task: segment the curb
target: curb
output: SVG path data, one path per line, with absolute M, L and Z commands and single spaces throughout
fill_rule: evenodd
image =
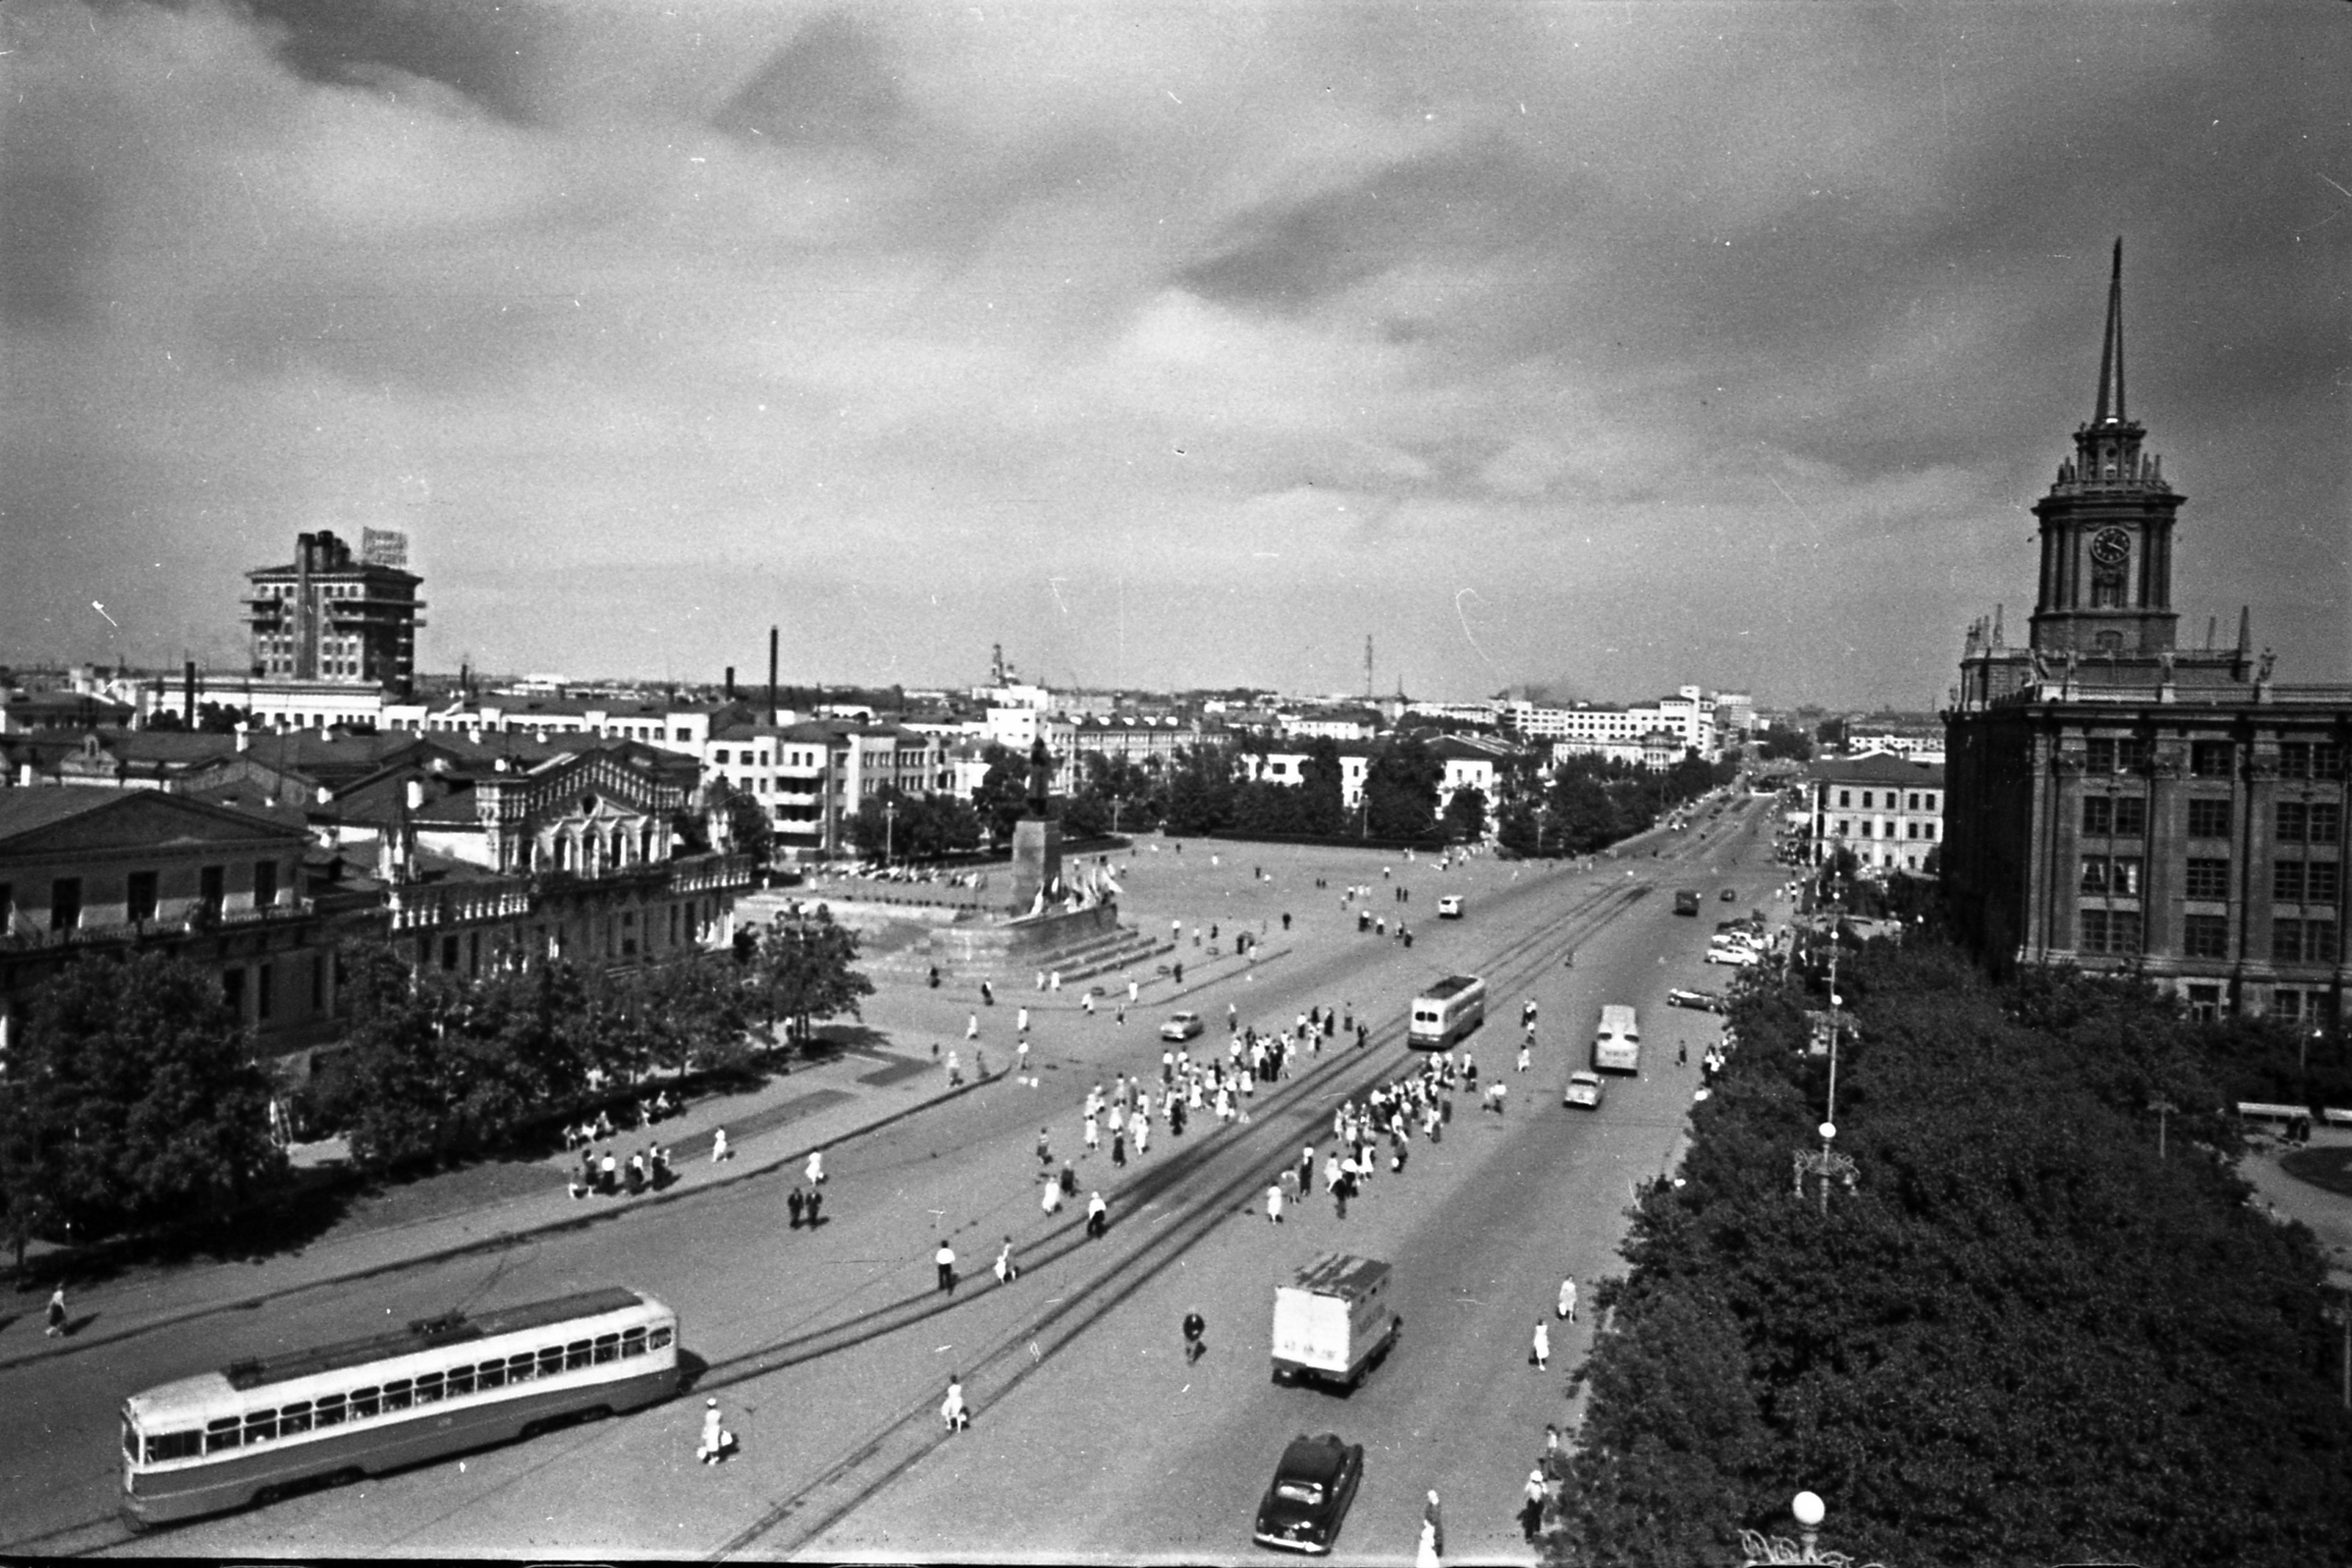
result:
M 1002 1071 L 906 1107 L 832 1138 L 687 1189 L 682 1184 L 667 1193 L 645 1194 L 639 1201 L 626 1205 L 491 1233 L 455 1244 L 337 1272 L 250 1295 L 227 1298 L 159 1317 L 108 1333 L 80 1337 L 61 1345 L 0 1357 L 0 1371 L 120 1342 L 225 1312 L 257 1310 L 272 1299 L 307 1289 L 361 1280 L 412 1268 L 443 1262 L 475 1253 L 507 1248 L 537 1237 L 580 1228 L 755 1179 L 960 1097 L 1008 1076 Z

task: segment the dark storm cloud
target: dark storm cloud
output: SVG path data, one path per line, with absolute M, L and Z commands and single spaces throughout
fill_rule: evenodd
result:
M 447 0 L 250 0 L 257 15 L 278 27 L 277 57 L 310 81 L 374 89 L 403 77 L 445 84 L 493 113 L 519 121 L 531 118 L 526 56 L 545 8 L 511 0 L 492 4 L 451 5 Z
M 715 123 L 732 133 L 761 136 L 777 146 L 853 147 L 886 153 L 898 146 L 913 127 L 891 44 L 848 12 L 832 12 L 814 18 L 743 86 L 716 117 Z

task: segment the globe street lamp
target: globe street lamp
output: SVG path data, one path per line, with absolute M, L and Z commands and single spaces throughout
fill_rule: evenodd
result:
M 1858 1564 L 1849 1554 L 1835 1551 L 1822 1551 L 1819 1545 L 1819 1531 L 1826 1512 L 1822 1500 L 1811 1491 L 1801 1491 L 1791 1501 L 1790 1511 L 1799 1529 L 1799 1539 L 1793 1543 L 1784 1537 L 1769 1536 L 1760 1531 L 1744 1529 L 1739 1531 L 1743 1555 L 1741 1568 L 1780 1568 L 1783 1565 L 1824 1565 L 1828 1568 L 1885 1568 L 1879 1563 Z

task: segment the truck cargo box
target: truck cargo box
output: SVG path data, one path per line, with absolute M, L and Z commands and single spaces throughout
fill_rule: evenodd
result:
M 1300 1269 L 1292 1281 L 1276 1287 L 1273 1330 L 1273 1366 L 1276 1381 L 1304 1375 L 1353 1385 L 1397 1338 L 1402 1321 L 1391 1310 L 1391 1268 L 1387 1263 L 1333 1252 L 1322 1254 Z

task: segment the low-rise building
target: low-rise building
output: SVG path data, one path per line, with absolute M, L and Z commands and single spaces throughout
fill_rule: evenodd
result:
M 1826 864 L 1839 849 L 1852 850 L 1860 868 L 1874 873 L 1928 871 L 1927 858 L 1943 841 L 1945 770 L 1884 753 L 1858 759 L 1819 763 L 1811 771 L 1810 830 L 1815 864 Z
M 82 952 L 159 947 L 218 974 L 226 999 L 253 1032 L 262 1055 L 284 1058 L 331 1037 L 336 1003 L 332 951 L 339 929 L 315 912 L 301 876 L 307 833 L 299 814 L 231 809 L 153 790 L 36 787 L 0 791 L 0 1061 L 32 1003 L 32 993 Z

